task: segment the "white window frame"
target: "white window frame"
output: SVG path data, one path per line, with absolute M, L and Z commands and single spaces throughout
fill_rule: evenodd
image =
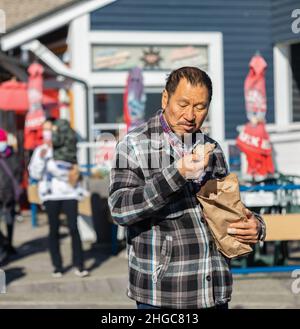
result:
M 269 126 L 270 130 L 281 132 L 282 131 L 291 131 L 300 129 L 300 122 L 293 122 L 293 106 L 292 83 L 291 56 L 290 49 L 291 43 L 282 43 L 280 44 L 276 44 L 273 49 L 274 73 L 274 94 L 275 116 L 275 125 L 270 124 L 266 125 Z
M 278 44 L 273 48 L 274 64 L 274 88 L 275 122 L 278 127 L 291 125 L 292 121 L 292 95 L 291 76 L 292 76 L 290 64 L 290 44 Z
M 89 70 L 90 73 L 88 78 L 90 85 L 94 88 L 105 88 L 109 87 L 124 88 L 126 83 L 127 76 L 128 72 L 92 72 L 91 61 L 91 50 L 92 46 L 97 44 L 102 45 L 143 45 L 147 44 L 162 45 L 187 45 L 208 46 L 208 71 L 213 83 L 213 97 L 210 110 L 210 126 L 211 136 L 215 139 L 220 142 L 224 141 L 225 137 L 224 110 L 224 85 L 223 62 L 223 36 L 221 32 L 187 32 L 131 31 L 90 31 L 88 35 L 89 50 L 88 52 L 90 56 L 88 60 L 90 65 Z M 146 88 L 163 88 L 168 71 L 150 72 L 145 71 L 144 73 L 144 83 Z

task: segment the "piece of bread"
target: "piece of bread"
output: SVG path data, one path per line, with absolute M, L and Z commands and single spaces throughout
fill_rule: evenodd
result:
M 196 154 L 200 155 L 200 156 L 205 158 L 211 154 L 215 148 L 215 144 L 207 142 L 204 146 L 201 144 L 198 145 L 194 148 L 193 153 Z

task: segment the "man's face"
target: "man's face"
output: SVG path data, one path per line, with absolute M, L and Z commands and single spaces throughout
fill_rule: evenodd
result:
M 201 127 L 208 113 L 209 104 L 208 97 L 208 91 L 206 86 L 199 85 L 193 86 L 185 79 L 181 79 L 174 93 L 170 97 L 165 89 L 162 96 L 162 108 L 165 109 L 164 115 L 172 131 L 181 136 L 188 133 L 192 133 L 198 131 Z

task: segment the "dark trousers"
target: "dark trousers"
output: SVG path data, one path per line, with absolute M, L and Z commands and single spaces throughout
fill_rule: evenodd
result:
M 49 246 L 51 258 L 54 268 L 58 270 L 62 270 L 62 260 L 60 252 L 59 241 L 59 215 L 61 211 L 66 214 L 69 229 L 72 241 L 72 246 L 73 266 L 74 266 L 82 270 L 83 266 L 83 254 L 81 241 L 77 225 L 78 205 L 78 200 L 56 200 L 54 201 L 46 201 L 44 204 L 48 217 L 49 223 Z
M 160 309 L 160 307 L 155 306 L 151 305 L 138 302 L 136 302 L 137 306 L 137 309 Z M 211 308 L 213 309 L 228 309 L 228 303 L 225 304 L 219 305 L 218 305 L 214 307 Z
M 9 201 L 4 204 L 2 203 L 4 202 L 0 201 L 0 207 L 2 216 L 3 216 L 6 223 L 6 233 L 7 231 L 6 241 L 7 247 L 12 247 L 13 235 L 14 230 L 15 214 L 15 201 L 11 200 L 12 201 Z
M 0 252 L 3 250 L 6 244 L 6 240 L 7 240 L 4 235 L 3 235 L 1 231 L 0 232 Z

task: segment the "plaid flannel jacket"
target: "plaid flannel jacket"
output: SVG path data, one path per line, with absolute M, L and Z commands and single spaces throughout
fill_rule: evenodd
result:
M 115 161 L 110 178 L 109 205 L 114 223 L 127 227 L 127 241 L 129 264 L 129 281 L 127 293 L 129 297 L 139 302 L 162 307 L 173 308 L 207 308 L 230 301 L 232 290 L 232 277 L 229 267 L 229 261 L 217 249 L 207 224 L 202 215 L 202 209 L 196 197 L 196 192 L 201 187 L 181 176 L 175 165 L 176 155 L 164 138 L 163 132 L 159 119 L 160 110 L 149 121 L 127 134 L 117 147 Z M 217 144 L 202 183 L 208 179 L 226 176 L 228 172 L 226 162 L 221 147 Z M 203 134 L 204 141 L 217 143 L 207 136 Z

